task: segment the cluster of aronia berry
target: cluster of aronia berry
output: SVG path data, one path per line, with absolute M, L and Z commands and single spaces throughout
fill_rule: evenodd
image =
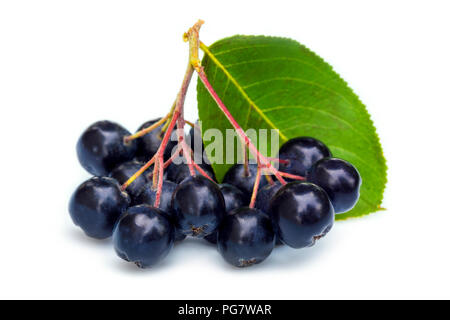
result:
M 175 242 L 181 241 L 187 236 L 202 238 L 217 245 L 218 250 L 225 260 L 234 266 L 243 267 L 259 263 L 268 257 L 276 244 L 284 244 L 294 248 L 308 247 L 327 234 L 334 222 L 335 215 L 350 210 L 358 201 L 361 178 L 356 168 L 346 161 L 333 157 L 329 149 L 319 140 L 308 137 L 300 137 L 289 140 L 280 148 L 278 162 L 284 177 L 297 178 L 284 185 L 268 176 L 259 174 L 257 164 L 235 164 L 226 174 L 222 184 L 216 184 L 212 167 L 202 162 L 193 176 L 187 164 L 176 165 L 168 160 L 157 207 L 154 206 L 158 191 L 151 179 L 152 170 L 147 170 L 130 184 L 125 184 L 159 150 L 164 125 L 155 127 L 156 120 L 144 123 L 137 131 L 153 126 L 154 130 L 134 140 L 127 139 L 132 135 L 120 125 L 109 121 L 101 121 L 93 124 L 84 131 L 77 144 L 77 154 L 82 167 L 95 176 L 80 185 L 70 200 L 69 211 L 74 223 L 80 227 L 88 236 L 99 239 L 113 237 L 113 243 L 118 256 L 143 268 L 150 267 L 166 256 Z M 187 140 L 191 146 L 200 145 L 203 154 L 201 135 L 192 127 Z M 177 142 L 170 142 L 164 153 L 165 160 L 172 158 L 169 151 L 176 147 Z

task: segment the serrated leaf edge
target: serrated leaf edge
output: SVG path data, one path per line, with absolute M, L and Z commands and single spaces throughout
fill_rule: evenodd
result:
M 336 220 L 342 221 L 347 219 L 360 217 L 368 215 L 373 212 L 384 211 L 384 209 L 380 207 L 384 197 L 384 193 L 388 179 L 387 178 L 387 162 L 383 151 L 378 133 L 373 121 L 365 105 L 360 99 L 359 97 L 342 77 L 335 71 L 333 67 L 329 64 L 321 57 L 304 45 L 293 39 L 286 37 L 255 35 L 237 35 L 227 37 L 217 41 L 210 46 L 212 46 L 219 42 L 226 41 L 233 38 L 245 37 L 254 38 L 262 37 L 272 39 L 283 39 L 294 43 L 302 48 L 315 57 L 332 71 L 336 77 L 338 79 L 343 82 L 349 91 L 353 94 L 356 99 L 363 107 L 363 113 L 367 115 L 367 119 L 374 129 L 375 142 L 377 145 L 381 153 L 381 165 L 384 170 L 385 174 L 383 177 L 381 182 L 383 183 L 381 192 L 382 196 L 379 202 L 374 204 L 376 207 L 373 211 L 360 214 L 355 216 L 350 213 L 353 211 L 336 216 Z M 266 122 L 269 125 L 274 129 L 278 129 L 265 115 L 247 94 L 244 89 L 240 86 L 234 78 L 203 42 L 201 43 L 200 48 L 225 74 L 248 102 L 251 108 L 253 108 Z M 280 132 L 280 136 L 284 141 L 288 140 L 286 136 Z

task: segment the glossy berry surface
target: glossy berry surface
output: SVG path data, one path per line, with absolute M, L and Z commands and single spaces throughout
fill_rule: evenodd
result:
M 304 177 L 306 173 L 305 167 L 302 161 L 295 159 L 297 158 L 287 157 L 283 155 L 279 155 L 279 159 L 287 162 L 282 162 L 280 161 L 279 165 L 279 169 L 280 171 L 299 176 Z M 298 180 L 285 177 L 285 181 L 287 182 L 298 181 Z
M 189 168 L 187 164 L 183 163 L 179 164 L 175 164 L 173 163 L 167 168 L 167 172 L 166 179 L 178 184 L 182 182 L 185 179 L 191 176 Z M 198 165 L 200 166 L 202 170 L 204 170 L 207 175 L 214 180 L 216 180 L 214 172 L 211 166 L 205 163 L 202 163 Z M 200 174 L 196 168 L 195 171 L 196 175 L 200 175 Z
M 246 202 L 246 198 L 244 194 L 241 190 L 234 186 L 229 184 L 220 184 L 219 187 L 221 191 L 224 198 L 225 204 L 225 210 L 226 214 L 228 214 L 235 209 L 249 205 Z M 205 240 L 209 241 L 210 243 L 217 244 L 217 232 L 213 232 L 212 234 L 205 236 Z
M 103 177 L 93 177 L 80 185 L 71 197 L 69 205 L 69 212 L 74 224 L 80 227 L 88 236 L 99 239 L 104 239 L 111 236 L 115 224 L 120 216 L 128 207 L 130 203 L 130 198 L 125 192 L 121 192 L 120 187 L 117 181 L 111 178 Z
M 109 175 L 109 176 L 113 178 L 119 182 L 119 184 L 123 184 L 139 170 L 144 164 L 135 160 L 133 160 L 122 164 L 115 168 Z M 148 170 L 142 174 L 135 180 L 126 188 L 126 192 L 129 194 L 133 201 L 137 196 L 145 184 L 149 182 L 147 176 L 149 172 Z
M 358 201 L 361 183 L 361 178 L 359 173 L 355 167 L 345 160 L 334 158 L 327 158 L 319 161 L 311 168 L 307 175 L 307 180 L 320 186 L 326 191 L 332 203 L 336 213 L 343 213 L 352 209 Z
M 272 198 L 276 193 L 282 186 L 280 182 L 276 181 L 273 185 L 268 184 L 259 190 L 256 199 L 255 204 L 255 208 L 259 209 L 271 217 L 273 216 L 269 210 L 269 205 Z M 276 244 L 278 245 L 282 245 L 282 243 L 276 234 Z
M 136 156 L 139 161 L 146 162 L 150 160 L 158 150 L 164 136 L 164 133 L 161 132 L 162 126 L 163 128 L 164 124 L 158 127 L 150 132 L 141 137 L 137 139 L 137 145 L 138 147 Z M 171 155 L 172 151 L 176 146 L 177 142 L 170 139 L 164 152 L 164 156 L 165 160 L 169 159 Z M 159 118 L 157 119 L 148 121 L 141 125 L 137 130 L 138 131 L 142 130 L 152 125 L 161 119 Z M 176 137 L 175 133 L 172 133 L 172 137 Z
M 305 176 L 307 172 L 312 166 L 315 163 L 319 160 L 326 157 L 331 157 L 331 153 L 324 143 L 316 139 L 309 137 L 297 137 L 289 140 L 280 147 L 279 154 L 280 159 L 286 160 L 290 161 L 286 164 L 280 163 L 279 169 L 282 171 L 301 176 Z
M 159 208 L 168 215 L 170 221 L 175 225 L 175 214 L 173 210 L 171 200 L 172 200 L 172 196 L 177 186 L 178 185 L 170 181 L 165 180 L 163 183 L 161 192 Z M 151 182 L 143 187 L 139 195 L 133 203 L 133 205 L 144 204 L 153 206 L 155 202 L 157 190 L 154 190 Z M 175 233 L 175 242 L 183 240 L 186 236 L 183 234 L 176 228 Z
M 115 250 L 119 257 L 130 262 L 134 262 L 139 268 L 145 268 L 153 266 L 167 255 L 173 246 L 174 238 L 174 230 L 173 226 L 165 214 L 159 209 L 146 205 L 140 205 L 130 208 L 122 215 L 114 229 L 113 240 Z
M 257 173 L 257 164 L 248 164 L 248 175 L 246 175 L 245 169 L 243 164 L 235 164 L 228 170 L 222 182 L 233 185 L 237 187 L 242 191 L 243 191 L 247 198 L 246 201 L 250 200 Z M 260 182 L 259 188 L 261 188 L 268 183 L 266 178 L 262 175 Z
M 276 193 L 282 186 L 280 182 L 276 181 L 273 185 L 268 184 L 259 190 L 256 198 L 255 207 L 266 213 L 270 215 L 269 208 L 270 201 L 272 198 Z
M 88 127 L 82 134 L 77 143 L 76 149 L 79 161 L 84 168 L 90 173 L 96 176 L 107 176 L 109 172 L 122 163 L 130 160 L 134 157 L 136 150 L 136 144 L 133 140 L 129 143 L 124 143 L 124 137 L 131 135 L 128 131 L 118 124 L 110 121 L 99 121 Z
M 225 205 L 223 196 L 217 184 L 202 176 L 194 176 L 186 179 L 177 186 L 172 198 L 172 206 L 174 210 L 177 222 L 177 226 L 183 234 L 198 237 L 203 237 L 214 232 L 217 228 L 225 214 Z
M 245 267 L 260 263 L 268 257 L 274 248 L 275 236 L 271 219 L 264 213 L 258 209 L 253 209 L 246 207 L 234 210 L 231 214 L 226 216 L 223 221 L 218 230 L 218 238 L 217 236 L 218 249 L 223 258 L 229 263 L 237 267 Z
M 334 209 L 325 191 L 321 188 L 314 184 L 306 182 L 291 182 L 281 188 L 275 195 L 270 203 L 270 210 L 272 214 L 275 228 L 278 236 L 283 243 L 294 248 L 302 248 L 314 245 L 316 241 L 325 235 L 331 228 L 334 222 Z

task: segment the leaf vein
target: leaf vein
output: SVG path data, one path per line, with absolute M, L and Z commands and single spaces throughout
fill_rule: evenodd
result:
M 312 68 L 316 70 L 322 74 L 328 76 L 326 77 L 330 78 L 328 74 L 324 73 L 321 69 L 316 66 L 312 64 L 310 64 L 301 59 L 294 58 L 288 57 L 272 57 L 274 58 L 246 60 L 226 65 L 224 65 L 225 68 L 229 68 L 241 65 L 243 65 L 251 63 L 265 63 L 277 61 L 287 61 L 285 60 L 298 62 L 302 64 Z
M 258 45 L 248 46 L 238 47 L 226 50 L 213 52 L 216 57 L 223 54 L 241 50 L 251 49 L 258 48 L 268 48 L 272 47 L 277 48 L 281 47 L 281 46 L 277 44 L 275 45 Z
M 347 126 L 358 135 L 367 142 L 370 143 L 370 140 L 358 130 L 349 122 L 325 110 L 316 108 L 314 107 L 310 107 L 302 105 L 294 105 L 292 106 L 278 106 L 268 109 L 264 109 L 265 114 L 266 113 L 271 112 L 278 110 L 293 108 L 296 109 L 305 109 L 324 114 L 334 119 L 339 121 Z
M 292 77 L 276 77 L 274 78 L 267 79 L 260 81 L 258 81 L 242 87 L 243 90 L 259 85 L 264 83 L 278 81 L 285 81 L 283 80 L 293 81 L 310 84 L 310 85 L 318 87 L 322 89 L 330 92 L 340 97 L 346 101 L 351 108 L 352 104 L 346 97 L 339 93 L 335 91 L 325 87 L 315 82 L 306 80 L 304 79 Z
M 256 104 L 252 101 L 243 88 L 239 85 L 234 77 L 229 73 L 227 69 L 225 69 L 218 59 L 214 56 L 206 45 L 202 44 L 201 43 L 201 48 L 222 71 L 230 80 L 242 95 L 244 98 L 249 104 L 251 108 L 253 107 L 258 114 L 266 121 L 266 123 L 274 129 L 277 129 L 274 124 L 270 121 Z M 280 133 L 280 137 L 285 141 L 287 141 L 287 137 Z

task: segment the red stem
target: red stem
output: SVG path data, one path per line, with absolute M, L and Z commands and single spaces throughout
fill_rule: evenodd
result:
M 183 155 L 185 158 L 191 175 L 195 175 L 195 171 L 193 167 L 189 150 L 187 145 L 184 140 L 184 127 L 185 123 L 184 118 L 184 103 L 188 87 L 189 87 L 190 81 L 194 72 L 193 66 L 189 63 L 185 78 L 181 89 L 178 97 L 178 101 L 180 106 L 180 112 L 182 116 L 178 119 L 177 124 L 177 129 L 178 143 L 183 151 Z
M 175 107 L 172 107 L 172 115 L 168 129 L 164 132 L 164 137 L 156 154 L 137 172 L 120 188 L 124 191 L 133 181 L 154 163 L 153 178 L 153 186 L 157 191 L 154 206 L 159 207 L 163 181 L 164 170 L 181 151 L 185 157 L 191 175 L 195 175 L 195 168 L 201 174 L 212 180 L 204 170 L 192 160 L 191 148 L 186 144 L 184 137 L 184 104 L 187 91 L 195 68 L 198 74 L 200 79 L 221 110 L 235 129 L 243 144 L 244 150 L 245 164 L 247 167 L 248 157 L 246 147 L 251 152 L 258 162 L 257 174 L 250 203 L 250 207 L 254 207 L 257 193 L 260 182 L 263 168 L 274 174 L 283 185 L 287 183 L 282 177 L 286 177 L 299 180 L 303 180 L 306 178 L 287 173 L 281 172 L 274 168 L 270 162 L 275 161 L 282 163 L 288 163 L 288 160 L 283 160 L 265 157 L 257 149 L 231 114 L 212 87 L 202 67 L 199 66 L 198 50 L 199 46 L 198 32 L 203 22 L 199 20 L 183 37 L 190 42 L 190 61 L 180 90 L 177 96 Z M 177 151 L 168 161 L 164 162 L 164 152 L 174 128 L 177 123 L 178 148 Z M 266 175 L 269 183 L 273 184 L 273 180 L 270 176 Z
M 257 169 L 257 173 L 255 181 L 253 188 L 253 190 L 249 207 L 252 208 L 254 208 L 255 203 L 257 194 L 261 179 L 261 166 L 258 165 Z
M 244 165 L 244 176 L 247 177 L 250 175 L 249 168 L 249 158 L 247 150 L 248 146 L 247 144 L 243 144 L 242 146 L 243 146 Z
M 187 152 L 183 151 L 183 154 L 187 162 L 191 164 L 192 167 L 192 171 L 190 170 L 191 177 L 195 175 L 195 169 L 202 175 L 212 181 L 215 182 L 198 164 L 193 161 L 192 160 L 192 150 L 186 143 L 184 139 L 182 139 L 182 141 L 178 143 L 181 144 L 181 148 Z
M 279 171 L 280 174 L 284 177 L 297 180 L 306 180 L 306 178 L 305 177 L 292 174 L 284 172 Z
M 276 162 L 284 164 L 288 164 L 289 162 L 289 160 L 282 159 L 276 158 L 267 157 L 267 160 L 270 161 Z
M 168 167 L 173 161 L 176 157 L 178 157 L 182 149 L 178 148 L 177 149 L 173 154 L 168 160 L 164 162 L 164 169 L 167 169 Z M 153 176 L 153 172 L 151 173 L 150 173 L 148 177 L 151 178 Z
M 210 83 L 202 67 L 198 67 L 196 70 L 201 80 L 204 85 L 221 110 L 225 115 L 234 128 L 241 139 L 248 147 L 251 153 L 257 158 L 261 159 L 262 164 L 267 167 L 270 172 L 275 175 L 278 180 L 284 185 L 286 182 L 281 175 L 278 170 L 273 167 L 270 163 L 267 158 L 262 155 L 251 141 L 237 122 L 226 107 L 217 94 Z
M 156 159 L 156 156 L 153 156 L 152 158 L 131 177 L 121 186 L 121 190 L 123 191 L 138 177 L 144 172 L 152 165 L 153 165 Z
M 189 146 L 186 143 L 184 139 L 184 131 L 183 129 L 183 133 L 178 135 L 178 144 L 180 145 L 183 152 L 183 155 L 186 160 L 189 170 L 191 176 L 194 176 L 195 174 L 194 164 L 193 163 Z
M 168 128 L 164 135 L 163 139 L 159 148 L 155 156 L 157 158 L 154 169 L 153 174 L 153 188 L 157 187 L 156 188 L 157 192 L 156 193 L 156 198 L 154 203 L 154 207 L 159 207 L 163 181 L 164 167 L 164 152 L 167 146 L 169 139 L 174 128 L 177 120 L 180 116 L 180 112 L 176 109 L 175 110 L 171 120 Z
M 194 167 L 198 170 L 197 171 L 205 177 L 212 181 L 213 182 L 215 182 L 200 166 L 194 162 L 193 163 Z
M 160 157 L 160 164 L 158 168 L 159 169 L 158 178 L 158 185 L 156 194 L 156 198 L 154 203 L 154 207 L 159 208 L 161 195 L 162 191 L 163 180 L 164 172 L 164 167 L 163 160 L 164 162 L 163 154 L 161 154 Z

